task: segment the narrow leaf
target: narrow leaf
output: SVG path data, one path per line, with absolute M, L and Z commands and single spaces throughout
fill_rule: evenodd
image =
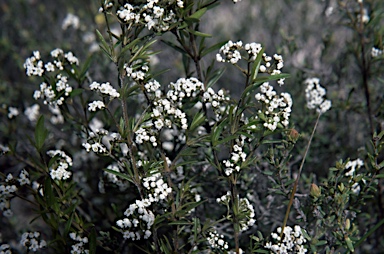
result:
M 48 134 L 48 132 L 44 125 L 44 117 L 45 116 L 41 115 L 37 122 L 35 132 L 35 142 L 36 148 L 39 152 L 41 150 L 43 146 L 45 141 Z

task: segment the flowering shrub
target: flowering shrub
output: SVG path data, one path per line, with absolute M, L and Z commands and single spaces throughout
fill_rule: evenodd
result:
M 364 248 L 372 250 L 384 246 L 383 240 L 379 239 L 374 247 L 371 242 L 384 224 L 382 198 L 384 132 L 379 117 L 375 118 L 373 103 L 377 104 L 377 116 L 381 115 L 382 101 L 372 97 L 368 86 L 369 66 L 382 57 L 381 39 L 366 52 L 365 40 L 361 40 L 362 54 L 356 53 L 360 64 L 366 103 L 366 117 L 369 124 L 370 144 L 361 149 L 358 158 L 343 157 L 321 172 L 312 171 L 307 166 L 316 163 L 316 149 L 324 151 L 315 130 L 324 131 L 335 116 L 334 110 L 340 110 L 343 105 L 308 71 L 299 76 L 298 89 L 285 85 L 291 76 L 285 72 L 287 59 L 282 51 L 262 42 L 224 41 L 211 43 L 209 34 L 203 30 L 205 18 L 220 4 L 218 0 L 194 1 L 147 0 L 143 1 L 101 1 L 96 15 L 100 28 L 87 36 L 83 43 L 92 44 L 97 36 L 99 48 L 89 47 L 90 57 L 76 57 L 76 47 L 68 50 L 56 48 L 45 51 L 35 49 L 22 65 L 34 86 L 21 114 L 22 107 L 3 105 L 10 137 L 1 141 L 3 170 L 0 174 L 0 208 L 4 225 L 9 225 L 13 232 L 0 238 L 0 254 L 20 251 L 50 253 L 317 253 L 354 252 Z M 364 1 L 338 1 L 338 8 L 348 19 L 357 36 L 368 36 L 371 30 L 376 37 L 382 36 L 376 28 L 382 21 L 380 14 L 373 25 Z M 68 13 L 61 25 L 62 31 L 85 30 L 78 16 Z M 175 70 L 163 70 L 158 62 L 167 57 L 159 48 L 173 52 L 170 56 L 176 58 Z M 91 72 L 94 66 L 103 66 L 106 61 L 109 74 Z M 377 198 L 379 211 L 366 210 L 363 204 L 374 203 Z M 236 78 L 236 85 L 226 82 L 227 73 Z M 12 135 L 13 124 L 24 130 Z M 28 218 L 28 223 L 18 224 L 19 218 Z M 16 207 L 25 205 L 28 211 L 18 211 Z M 95 61 L 92 54 L 101 54 L 100 61 Z M 297 130 L 304 122 L 310 126 Z

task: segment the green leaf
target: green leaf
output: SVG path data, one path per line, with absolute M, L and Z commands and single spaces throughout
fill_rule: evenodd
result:
M 189 129 L 192 132 L 193 131 L 202 124 L 205 120 L 205 116 L 203 112 L 202 112 L 195 114 L 195 115 L 193 119 Z
M 212 37 L 212 35 L 205 33 L 201 33 L 203 32 L 196 31 L 192 29 L 186 28 L 186 30 L 190 33 L 200 37 Z
M 264 48 L 262 48 L 256 58 L 253 64 L 250 75 L 251 79 L 251 83 L 254 83 L 256 79 L 260 66 L 262 58 L 262 56 L 264 52 Z
M 48 134 L 48 132 L 44 125 L 44 117 L 45 116 L 41 115 L 38 120 L 36 125 L 35 134 L 35 143 L 36 149 L 40 152 L 43 146 L 45 141 Z
M 70 97 L 74 97 L 79 95 L 83 93 L 84 89 L 80 88 L 76 88 L 75 90 L 74 88 L 70 94 Z
M 132 183 L 134 183 L 134 182 L 131 177 L 127 175 L 120 172 L 119 172 L 112 170 L 104 168 L 103 170 L 106 172 L 113 174 Z
M 222 41 L 224 42 L 220 42 L 216 44 L 215 44 L 212 46 L 208 48 L 203 50 L 200 55 L 202 57 L 203 57 L 213 51 L 216 51 L 220 49 L 226 42 L 227 44 L 227 41 Z
M 64 231 L 64 235 L 66 235 L 66 237 L 69 233 L 71 228 L 73 217 L 73 212 L 69 217 L 69 218 L 66 223 L 65 226 Z
M 378 166 L 378 170 L 382 169 L 384 166 L 384 161 L 382 161 Z
M 169 225 L 191 225 L 192 223 L 192 222 L 184 220 L 179 220 L 181 221 L 176 221 L 168 223 L 166 224 Z
M 108 43 L 107 43 L 102 35 L 99 30 L 96 29 L 96 33 L 98 37 L 101 42 L 100 48 L 112 59 L 111 56 L 111 51 L 109 46 Z
M 348 249 L 352 252 L 354 252 L 354 249 L 353 244 L 350 238 L 348 237 L 345 238 L 345 239 Z
M 325 240 L 321 240 L 317 242 L 316 241 L 315 246 L 321 246 L 327 244 L 327 241 Z
M 80 82 L 81 83 L 85 80 L 86 76 L 86 74 L 90 66 L 92 61 L 93 55 L 90 55 L 85 62 L 79 74 Z
M 222 69 L 215 70 L 212 76 L 212 78 L 211 76 L 207 82 L 206 87 L 207 88 L 212 87 L 220 78 L 224 73 L 225 69 L 226 68 L 220 68 Z
M 255 253 L 264 253 L 266 254 L 271 253 L 269 251 L 265 250 L 256 250 Z
M 207 8 L 203 8 L 199 10 L 194 13 L 187 18 L 196 19 L 198 20 L 206 13 L 207 9 Z
M 56 198 L 54 195 L 52 187 L 52 182 L 50 176 L 46 176 L 46 178 L 44 182 L 43 191 L 44 189 L 44 195 L 47 206 L 51 208 L 55 211 L 57 210 L 57 205 Z
M 216 147 L 219 138 L 223 130 L 227 124 L 227 121 L 222 121 L 220 124 L 213 127 L 212 130 L 211 140 L 213 147 Z
M 151 73 L 151 77 L 154 78 L 160 75 L 170 71 L 172 69 L 167 68 L 169 69 L 165 69 L 155 72 Z
M 163 40 L 160 41 L 164 43 L 167 45 L 177 51 L 183 54 L 187 54 L 184 49 L 183 49 L 175 44 L 169 41 Z

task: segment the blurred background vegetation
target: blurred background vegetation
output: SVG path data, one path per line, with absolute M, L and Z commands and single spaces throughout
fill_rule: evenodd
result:
M 365 5 L 370 17 L 370 21 L 361 33 L 355 30 L 346 10 L 355 11 L 356 1 L 316 0 L 245 0 L 235 5 L 230 1 L 222 1 L 220 6 L 203 17 L 201 31 L 214 35 L 212 42 L 208 38 L 208 45 L 227 40 L 261 43 L 270 55 L 276 53 L 282 54 L 285 62 L 284 72 L 292 75 L 281 89 L 290 92 L 294 100 L 291 124 L 302 135 L 293 152 L 292 169 L 297 168 L 317 116 L 305 108 L 304 87 L 303 81 L 308 77 L 319 77 L 323 86 L 328 90 L 328 98 L 332 100 L 332 110 L 323 116 L 313 142 L 304 170 L 309 182 L 327 175 L 329 167 L 333 166 L 337 160 L 362 156 L 362 151 L 372 137 L 372 130 L 380 131 L 384 129 L 384 107 L 383 100 L 384 76 L 383 58 L 373 59 L 369 56 L 372 46 L 382 47 L 384 1 L 365 1 Z M 93 60 L 89 73 L 93 80 L 116 82 L 116 70 L 102 52 L 95 50 L 94 43 L 97 43 L 95 30 L 106 31 L 103 15 L 98 13 L 99 1 L 95 0 L 16 0 L 8 1 L 0 0 L 0 122 L 7 119 L 7 106 L 18 107 L 21 111 L 34 103 L 32 95 L 37 86 L 31 79 L 26 77 L 23 63 L 33 50 L 39 50 L 43 56 L 48 54 L 54 47 L 72 51 L 83 62 L 91 55 Z M 183 71 L 181 56 L 171 52 L 164 43 L 158 42 L 154 48 L 164 51 L 157 56 L 162 61 L 158 68 L 171 68 L 169 72 L 158 78 L 162 84 L 178 79 Z M 227 72 L 217 84 L 228 89 L 236 96 L 236 87 L 242 88 L 244 84 L 240 73 L 233 66 L 226 66 Z M 374 214 L 372 221 L 384 218 L 383 186 L 379 182 L 379 189 L 374 201 L 365 207 L 367 214 Z M 69 12 L 80 18 L 80 25 L 78 29 L 71 27 L 64 30 L 61 24 Z M 18 130 L 0 123 L 0 144 L 10 142 L 8 134 Z M 371 116 L 368 115 L 367 104 L 363 75 L 367 75 L 370 96 Z M 372 239 L 377 239 L 384 234 L 382 227 Z M 338 8 L 341 2 L 347 3 L 347 8 Z M 112 28 L 118 30 L 118 24 L 112 24 Z M 363 58 L 368 62 L 362 67 Z M 211 63 L 206 59 L 207 66 Z

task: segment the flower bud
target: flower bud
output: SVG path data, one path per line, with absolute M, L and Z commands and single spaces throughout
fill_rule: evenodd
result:
M 298 131 L 292 128 L 292 129 L 289 130 L 288 137 L 290 141 L 295 142 L 297 141 L 300 135 Z
M 314 183 L 312 183 L 310 189 L 310 195 L 316 198 L 319 198 L 321 195 L 321 189 Z
M 346 230 L 349 230 L 350 228 L 350 220 L 347 218 L 345 222 L 345 226 Z

